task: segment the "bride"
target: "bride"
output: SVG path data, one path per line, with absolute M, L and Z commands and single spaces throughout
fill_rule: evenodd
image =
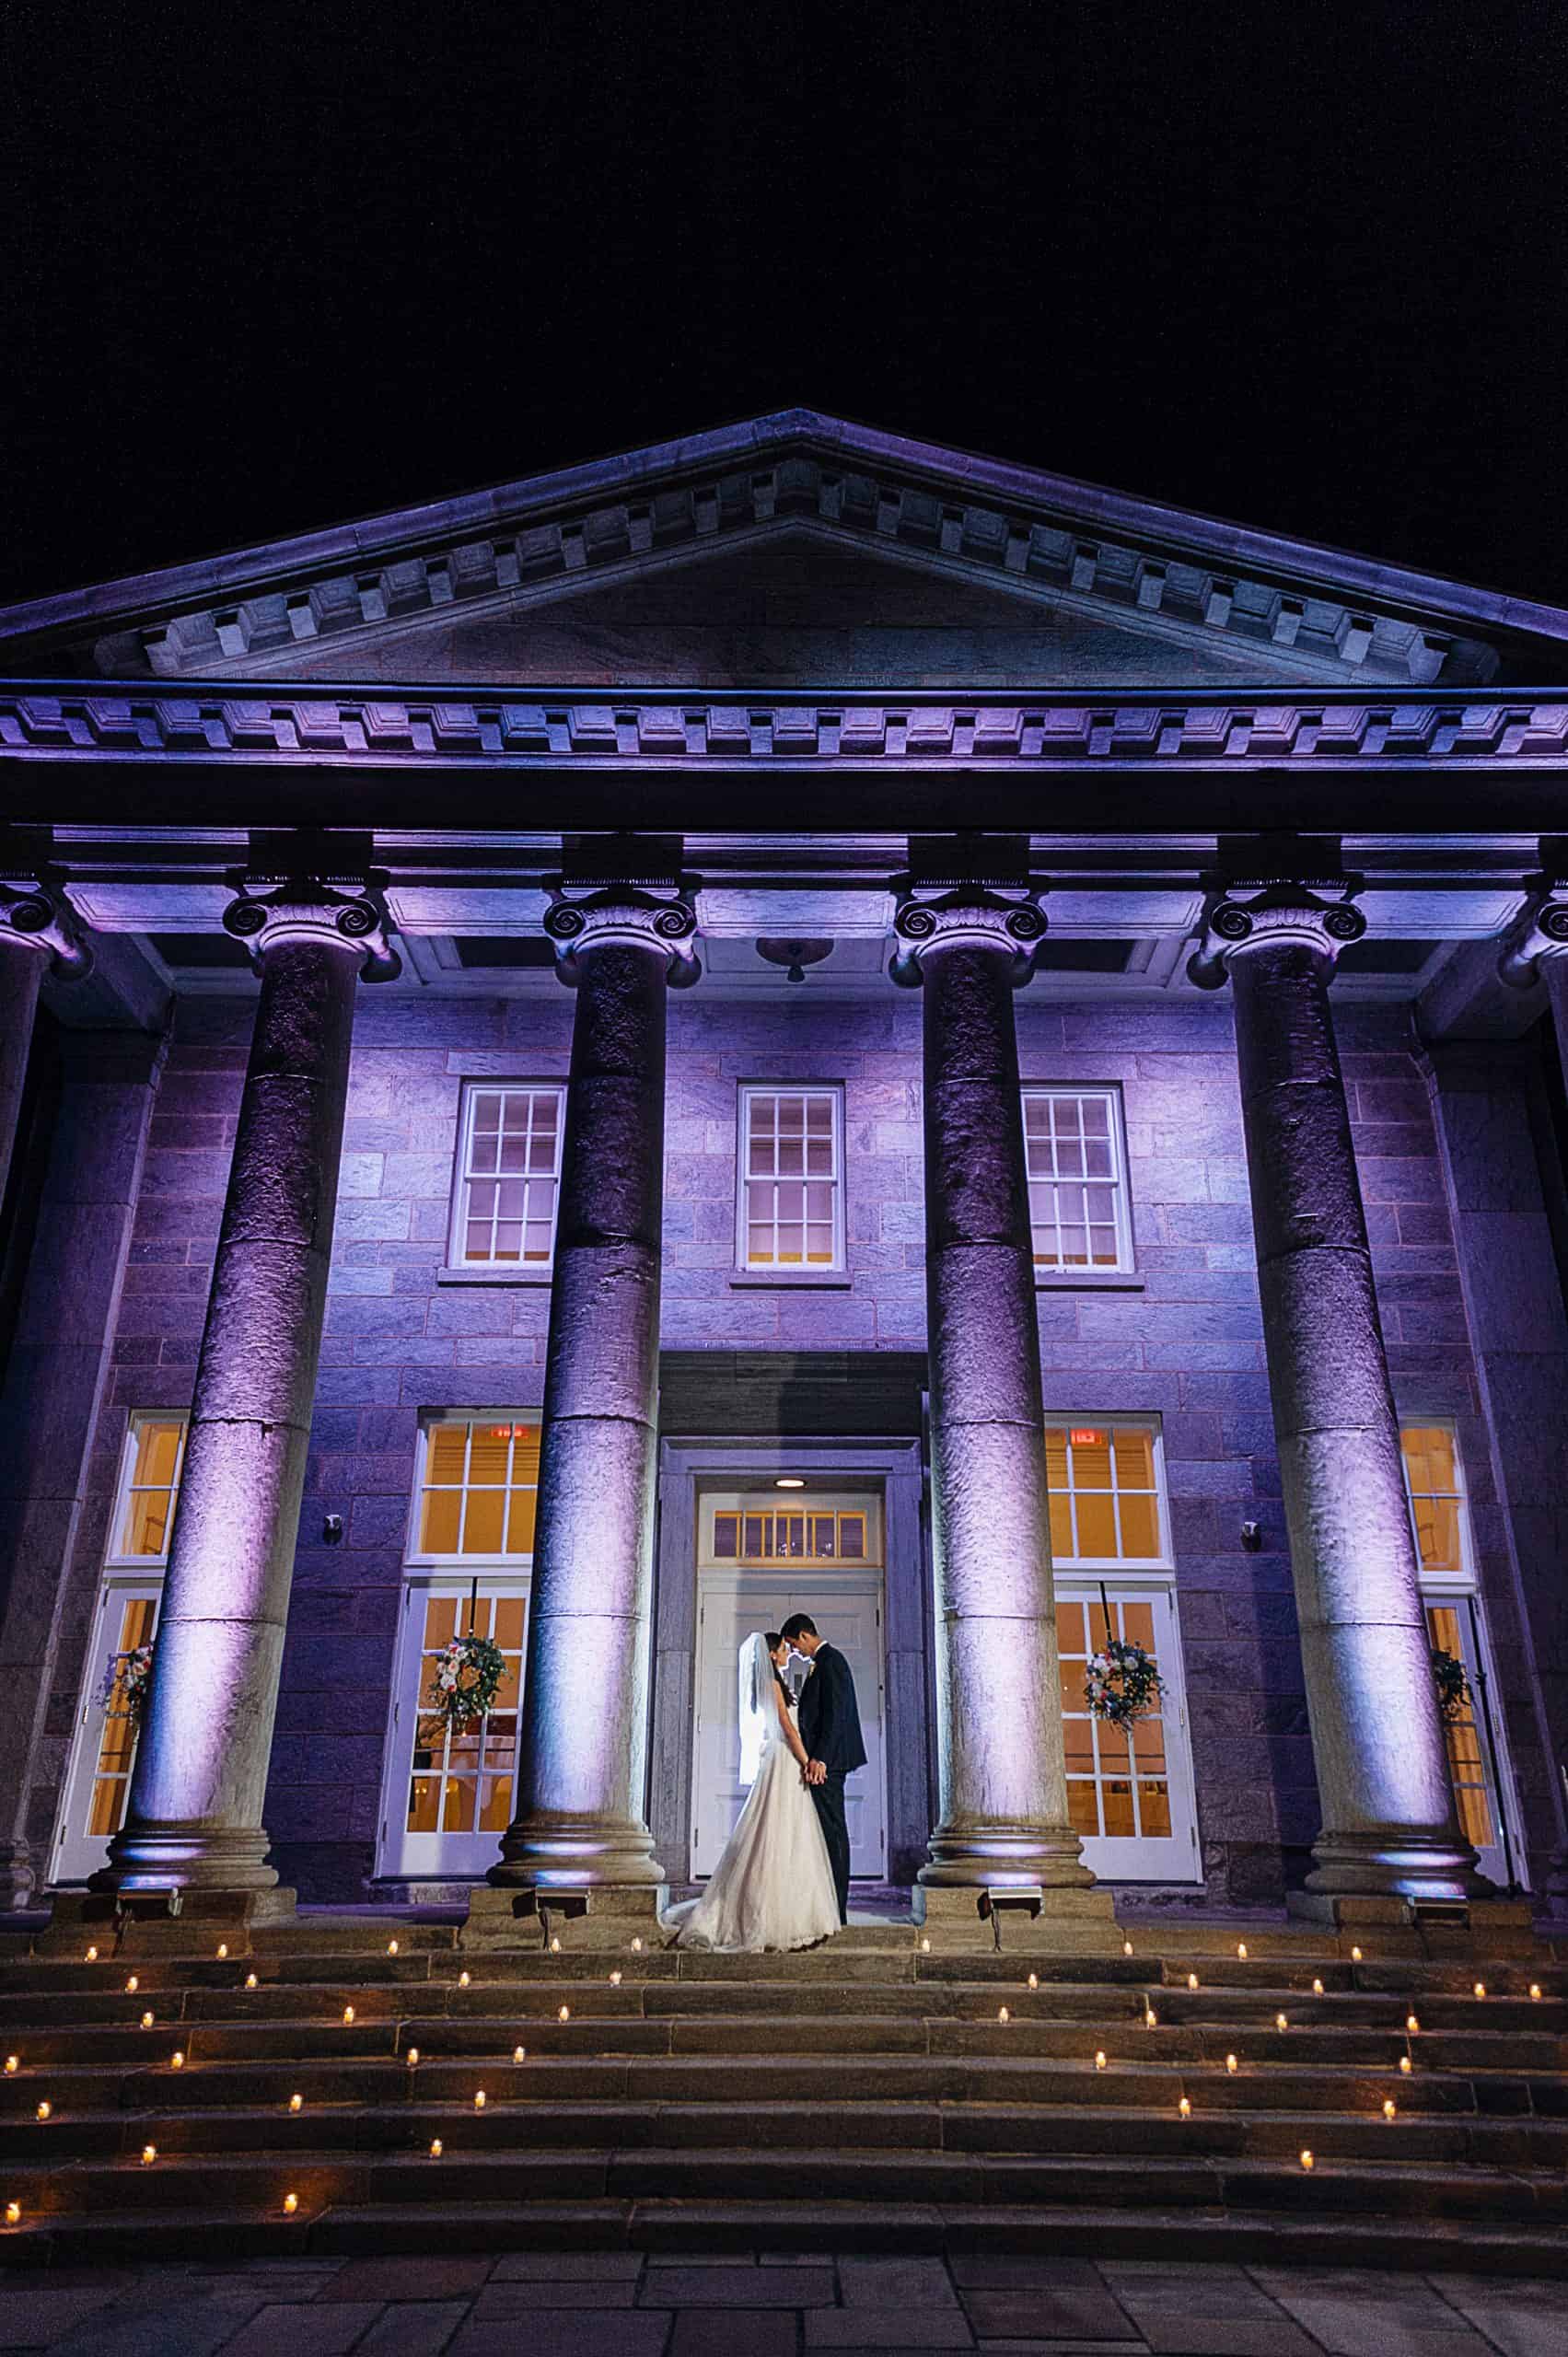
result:
M 776 1631 L 750 1635 L 739 1650 L 741 1781 L 750 1781 L 750 1791 L 714 1873 L 699 1899 L 673 1911 L 679 1923 L 676 1945 L 729 1952 L 798 1949 L 819 1942 L 840 1930 L 838 1902 L 825 1840 L 803 1772 L 808 1761 L 781 1672 L 792 1650 Z

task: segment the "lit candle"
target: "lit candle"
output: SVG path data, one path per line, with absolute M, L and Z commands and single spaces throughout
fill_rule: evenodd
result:
M 632 1952 L 640 1955 L 643 1951 L 644 1944 L 641 1937 L 633 1937 L 631 1944 Z
M 355 2018 L 355 2008 L 351 2004 L 344 2007 L 343 2016 L 343 2021 L 345 2026 L 351 2026 Z
M 37 2117 L 40 2121 L 46 2121 L 52 2115 L 52 2104 L 46 2099 L 40 2102 L 37 2107 Z
M 1311 2150 L 1303 2148 L 1299 2156 L 1301 2165 L 1304 2171 L 1311 2172 L 1315 2165 L 1315 2158 Z
M 432 2141 L 430 2147 L 430 2156 L 434 2158 L 439 2158 L 442 2154 L 444 2148 L 441 2139 L 437 2138 Z
M 228 1947 L 226 1943 L 220 1943 L 217 1947 L 215 1953 L 218 1960 L 226 1960 L 228 1955 Z
M 283 2206 L 285 2214 L 292 2215 L 297 2212 L 298 2206 L 298 2197 L 296 2193 L 290 2191 L 285 2195 Z
M 186 2058 L 184 2051 L 177 2049 L 170 2056 L 170 2066 L 174 2071 L 183 2069 Z
M 254 1991 L 258 1986 L 258 1976 L 252 1970 L 247 1977 L 244 1984 L 246 1991 Z
M 13 2053 L 6 2058 L 5 2068 L 6 2073 L 9 2075 L 16 2073 L 19 2066 L 18 2057 Z
M 526 2059 L 526 2050 L 523 2046 L 519 2045 L 514 2049 L 513 2061 L 517 2064 L 523 2063 Z
M 464 1969 L 459 1976 L 458 1987 L 465 1989 L 470 1985 L 470 1976 L 468 1970 Z
M 303 2109 L 303 2096 L 299 2092 L 293 2093 L 289 2099 L 288 2108 L 291 2113 L 297 2114 Z
M 1188 1979 L 1188 1986 L 1191 1991 L 1197 1991 L 1200 1986 L 1199 1976 L 1194 1972 L 1190 1972 Z
M 1396 2105 L 1393 2099 L 1389 2098 L 1385 2100 L 1382 2107 L 1383 2115 L 1386 2120 L 1392 2121 L 1396 2117 Z
M 1540 2002 L 1542 1992 L 1540 1984 L 1532 1982 L 1529 1986 L 1528 1991 L 1529 1999 L 1533 2002 Z
M 148 2167 L 157 2160 L 157 2150 L 155 2144 L 149 2143 L 143 2147 L 141 2156 L 142 2165 Z
M 618 1969 L 611 1972 L 610 1976 L 610 1986 L 616 1988 L 621 1987 L 622 1977 L 621 1972 Z
M 1132 1944 L 1130 1939 L 1124 1939 L 1122 1946 L 1123 1956 L 1131 1956 L 1133 1952 Z
M 473 2107 L 476 2111 L 485 2108 L 486 2098 L 485 2092 L 482 2088 L 476 2091 L 473 2099 Z
M 550 1951 L 553 1954 L 561 1954 L 562 1945 L 558 1935 L 552 1935 L 550 1942 Z
M 931 1945 L 929 1937 L 923 1937 L 921 1943 L 921 1953 L 928 1955 L 931 1951 Z
M 1474 1983 L 1473 1991 L 1474 1997 L 1478 2000 L 1483 2000 L 1487 1994 L 1485 1983 L 1479 1980 Z
M 1144 2026 L 1151 2029 L 1157 2025 L 1157 2018 L 1152 2008 L 1146 2006 L 1144 2019 Z
M 15 2225 L 19 2223 L 21 2215 L 20 2204 L 13 2199 L 7 2202 L 6 2209 L 6 2221 L 8 2225 Z
M 1037 1991 L 1039 1987 L 1039 1979 L 1036 1973 L 1032 1972 L 1028 1975 L 1027 1985 L 1030 1991 Z
M 1418 2034 L 1420 2026 L 1418 2017 L 1412 2013 L 1407 2016 L 1405 2026 L 1410 2034 Z
M 1005 2025 L 1011 2020 L 1009 2010 L 1006 2006 L 1002 2006 L 999 2010 L 997 2017 L 999 2024 Z
M 1324 1985 L 1320 1978 L 1315 1978 L 1312 1984 L 1313 1993 L 1319 1996 L 1324 1995 Z
M 1179 2117 L 1184 2119 L 1190 2119 L 1191 2110 L 1191 2100 L 1184 2095 L 1179 2100 L 1178 2108 Z
M 1248 1956 L 1248 1949 L 1245 1943 L 1238 1943 L 1237 1953 L 1239 1960 L 1246 1960 Z
M 1107 2065 L 1107 2057 L 1104 2050 L 1097 2050 L 1094 2059 L 1096 2071 L 1103 2071 Z
M 1362 1960 L 1363 1951 L 1359 1945 L 1353 1945 L 1351 1953 L 1353 1961 L 1358 1963 Z
M 134 1974 L 128 1978 L 125 1986 L 126 1993 L 136 1993 L 139 1988 L 139 1977 Z
M 1407 2055 L 1400 2057 L 1399 2067 L 1401 2075 L 1410 2075 L 1412 2069 L 1411 2059 Z
M 417 2045 L 411 2045 L 406 2050 L 405 2060 L 408 2067 L 412 2068 L 417 2066 L 420 2057 L 420 2052 Z
M 99 1956 L 99 1950 L 96 1945 L 88 1946 L 86 1952 L 86 1960 L 90 1963 L 97 1962 Z
M 145 2029 L 149 2028 L 154 2026 L 155 2017 L 152 2012 L 148 2011 L 143 2014 L 141 2017 L 141 2026 Z
M 1276 2014 L 1275 2020 L 1276 2029 L 1283 2032 L 1287 2029 L 1288 2026 L 1287 2016 L 1282 2012 Z
M 395 1957 L 399 1952 L 399 1942 L 395 1938 L 388 1944 L 387 1953 L 389 1957 Z
M 558 2020 L 563 2023 L 568 2022 L 570 2018 L 570 2008 L 563 2004 L 559 2008 Z
M 1225 2056 L 1225 2067 L 1228 2074 L 1235 2074 L 1238 2069 L 1237 2056 L 1233 2051 Z

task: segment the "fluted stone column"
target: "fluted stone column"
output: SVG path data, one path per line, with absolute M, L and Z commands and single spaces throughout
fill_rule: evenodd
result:
M 645 1819 L 653 1563 L 663 1174 L 667 986 L 696 981 L 695 915 L 688 903 L 614 886 L 576 900 L 558 895 L 544 922 L 558 946 L 562 976 L 576 989 L 549 1330 L 533 1576 L 516 1814 L 489 1881 L 547 1898 L 590 1893 L 601 1915 L 640 1889 L 648 1907 L 663 1877 Z
M 357 981 L 397 972 L 375 903 L 297 880 L 263 898 L 242 896 L 225 915 L 227 929 L 252 947 L 261 983 L 201 1352 L 148 1698 L 126 1822 L 92 1888 L 110 1895 L 161 1890 L 255 1894 L 275 1884 L 262 1812 L 327 1286 Z
M 90 970 L 91 957 L 74 915 L 61 894 L 45 882 L 20 880 L 0 882 L 0 1198 L 4 1193 L 8 1177 L 41 986 L 50 970 L 79 980 Z
M 1458 1901 L 1488 1890 L 1456 1821 L 1364 1212 L 1328 992 L 1339 948 L 1365 931 L 1365 920 L 1334 888 L 1288 881 L 1220 899 L 1208 913 L 1205 941 L 1188 970 L 1205 987 L 1231 981 L 1264 1335 L 1289 1536 L 1314 1755 L 1323 1814 L 1307 1891 L 1330 1917 L 1349 1899 Z
M 978 1891 L 1040 1891 L 1046 1908 L 1082 1898 L 1093 1881 L 1069 1821 L 1050 1538 L 1040 1366 L 1013 993 L 1027 977 L 1046 922 L 1034 902 L 963 886 L 935 898 L 905 900 L 894 919 L 900 946 L 893 978 L 923 986 L 924 1134 L 939 1810 L 918 1902 L 929 1919 L 940 1896 L 965 1892 L 971 1920 Z

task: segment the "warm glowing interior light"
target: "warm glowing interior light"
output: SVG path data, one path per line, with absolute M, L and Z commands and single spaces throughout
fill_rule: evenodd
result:
M 1302 2169 L 1309 2172 L 1315 2167 L 1315 2158 L 1311 2150 L 1304 2148 L 1301 2152 L 1299 2157 Z
M 482 2110 L 485 2107 L 486 2098 L 485 2091 L 482 2089 L 476 2090 L 473 2099 L 473 2107 L 477 2110 Z
M 303 2109 L 303 2097 L 300 2093 L 296 2092 L 290 2096 L 288 2107 L 291 2113 L 297 2114 Z
M 38 2104 L 36 2116 L 40 2121 L 46 2121 L 52 2115 L 52 2104 L 46 2098 Z
M 141 2156 L 142 2165 L 152 2165 L 157 2158 L 157 2150 L 155 2144 L 149 2143 L 143 2147 Z
M 298 2197 L 296 2193 L 290 2191 L 285 2195 L 283 2206 L 285 2214 L 294 2215 L 298 2210 Z
M 1389 2098 L 1385 2100 L 1382 2107 L 1383 2115 L 1386 2120 L 1392 2121 L 1396 2117 L 1397 2107 L 1393 2099 Z
M 1184 2096 L 1179 2100 L 1178 2108 L 1179 2117 L 1185 2119 L 1191 2118 L 1191 2107 L 1190 2099 Z
M 514 2050 L 513 2059 L 514 2062 L 519 2064 L 526 2061 L 526 2049 L 519 2044 Z

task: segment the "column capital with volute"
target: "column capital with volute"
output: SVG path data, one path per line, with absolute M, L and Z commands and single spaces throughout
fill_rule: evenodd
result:
M 1359 877 L 1314 878 L 1288 877 L 1213 886 L 1205 899 L 1197 945 L 1188 961 L 1188 977 L 1195 986 L 1211 991 L 1223 987 L 1234 959 L 1249 952 L 1270 947 L 1297 947 L 1315 952 L 1333 966 L 1344 947 L 1365 935 L 1368 920 L 1353 902 L 1362 885 Z
M 1527 898 L 1504 936 L 1498 963 L 1500 980 L 1522 991 L 1547 978 L 1551 966 L 1568 953 L 1568 877 L 1550 873 L 1539 873 L 1525 878 Z
M 656 950 L 666 959 L 666 980 L 671 988 L 690 987 L 701 978 L 701 967 L 697 953 L 698 921 L 691 891 L 683 887 L 665 895 L 630 883 L 611 882 L 586 891 L 572 891 L 563 882 L 555 885 L 542 923 L 555 947 L 558 977 L 573 988 L 580 981 L 583 952 L 602 947 Z
M 381 877 L 367 875 L 361 888 L 345 891 L 318 877 L 292 877 L 260 890 L 257 886 L 272 880 L 238 873 L 230 877 L 236 895 L 223 913 L 224 930 L 245 946 L 258 971 L 266 954 L 282 945 L 308 945 L 349 950 L 359 958 L 361 979 L 368 982 L 393 980 L 401 972 L 401 958 L 391 940 L 392 927 L 380 897 Z
M 11 875 L 0 878 L 0 936 L 17 946 L 39 952 L 47 962 L 43 969 L 62 979 L 81 980 L 91 971 L 92 956 L 86 932 L 67 900 L 57 874 L 42 872 L 30 876 Z
M 893 923 L 898 943 L 889 970 L 893 981 L 902 987 L 918 987 L 923 980 L 923 960 L 932 952 L 958 948 L 1005 954 L 1010 960 L 1009 980 L 1019 988 L 1031 979 L 1037 951 L 1045 935 L 1048 921 L 1034 890 L 1011 891 L 976 883 L 959 883 L 937 892 L 918 892 L 905 888 L 896 906 Z

